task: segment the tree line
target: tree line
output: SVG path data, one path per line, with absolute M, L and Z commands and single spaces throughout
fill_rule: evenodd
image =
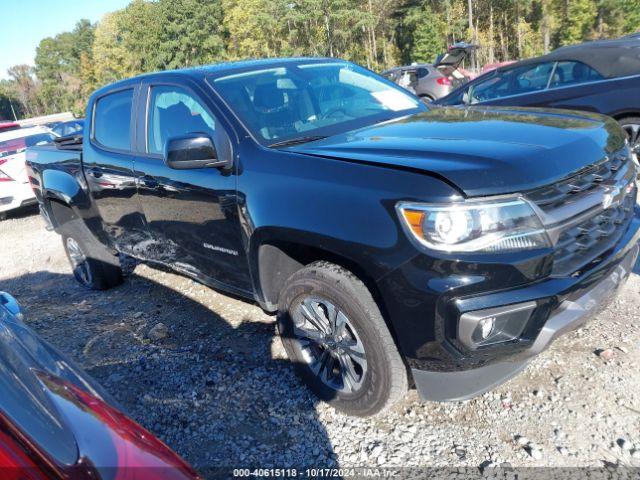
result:
M 640 0 L 133 0 L 126 8 L 107 14 L 96 24 L 81 19 L 72 31 L 43 39 L 37 47 L 34 66 L 18 65 L 7 70 L 9 79 L 0 81 L 0 118 L 26 117 L 70 110 L 82 116 L 87 97 L 93 90 L 111 82 L 145 72 L 186 67 L 245 58 L 307 55 L 341 57 L 379 71 L 392 66 L 414 62 L 431 62 L 452 43 L 466 41 L 480 45 L 469 67 L 540 55 L 563 45 L 594 39 L 617 37 L 640 29 Z

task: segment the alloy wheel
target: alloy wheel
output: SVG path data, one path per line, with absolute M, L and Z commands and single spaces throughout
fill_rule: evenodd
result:
M 626 124 L 622 127 L 627 134 L 629 143 L 632 149 L 636 154 L 640 154 L 640 124 Z
M 74 274 L 81 283 L 85 285 L 90 285 L 92 278 L 90 268 L 85 255 L 77 241 L 69 236 L 66 241 L 66 245 L 69 258 L 72 264 Z
M 328 300 L 314 297 L 305 297 L 296 308 L 293 317 L 293 327 L 294 343 L 300 354 L 311 370 L 325 385 L 338 392 L 355 393 L 362 387 L 367 371 L 367 362 L 364 346 L 353 324 L 344 312 Z

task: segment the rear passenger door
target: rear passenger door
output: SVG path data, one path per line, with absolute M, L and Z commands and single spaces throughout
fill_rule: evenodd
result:
M 147 251 L 148 259 L 172 266 L 207 283 L 239 290 L 243 293 L 250 292 L 251 288 L 246 257 L 241 234 L 236 193 L 237 172 L 233 165 L 231 138 L 198 86 L 182 80 L 178 83 L 151 82 L 143 84 L 143 99 L 140 103 L 138 129 L 138 152 L 135 164 L 140 202 L 154 245 Z M 233 168 L 198 168 L 183 170 L 170 168 L 164 161 L 164 150 L 167 140 L 188 134 L 205 134 L 213 140 L 219 159 L 228 159 Z
M 134 126 L 134 106 L 138 91 L 138 85 L 131 85 L 108 92 L 94 99 L 91 113 L 92 119 L 89 140 L 84 142 L 83 155 L 83 168 L 88 187 L 98 211 L 97 218 L 88 220 L 102 223 L 93 229 L 100 236 L 100 240 L 123 252 L 134 255 L 148 239 L 149 235 L 141 215 L 133 167 L 134 156 L 133 149 L 135 143 Z

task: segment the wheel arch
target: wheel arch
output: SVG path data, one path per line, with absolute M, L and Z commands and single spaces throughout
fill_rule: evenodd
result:
M 619 121 L 625 118 L 633 117 L 637 117 L 640 118 L 640 110 L 635 109 L 629 109 L 631 110 L 626 110 L 618 112 L 614 113 L 616 114 L 611 115 L 615 120 Z
M 379 275 L 363 267 L 362 263 L 343 251 L 327 248 L 325 244 L 314 242 L 306 242 L 296 238 L 286 238 L 271 235 L 258 241 L 254 240 L 250 256 L 251 269 L 258 300 L 264 309 L 274 313 L 278 307 L 279 296 L 287 281 L 293 274 L 306 266 L 318 261 L 327 261 L 343 267 L 353 273 L 368 288 L 379 307 L 393 335 L 393 328 L 389 321 L 382 294 L 377 284 L 376 279 Z
M 279 297 L 288 279 L 299 270 L 315 262 L 324 261 L 332 263 L 344 268 L 354 274 L 369 290 L 381 313 L 386 325 L 397 344 L 397 335 L 388 313 L 382 293 L 372 273 L 363 268 L 359 262 L 347 255 L 324 248 L 288 240 L 269 239 L 256 246 L 253 265 L 255 269 L 253 276 L 258 300 L 262 308 L 271 313 L 277 312 Z

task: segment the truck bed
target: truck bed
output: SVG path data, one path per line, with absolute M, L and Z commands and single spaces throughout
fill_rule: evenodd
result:
M 26 154 L 27 171 L 31 185 L 39 201 L 46 196 L 42 189 L 42 185 L 54 186 L 64 179 L 72 180 L 69 176 L 76 178 L 78 175 L 82 175 L 82 158 L 81 143 L 79 149 L 75 145 L 71 148 L 65 147 L 58 144 L 51 145 L 37 146 L 28 148 Z

